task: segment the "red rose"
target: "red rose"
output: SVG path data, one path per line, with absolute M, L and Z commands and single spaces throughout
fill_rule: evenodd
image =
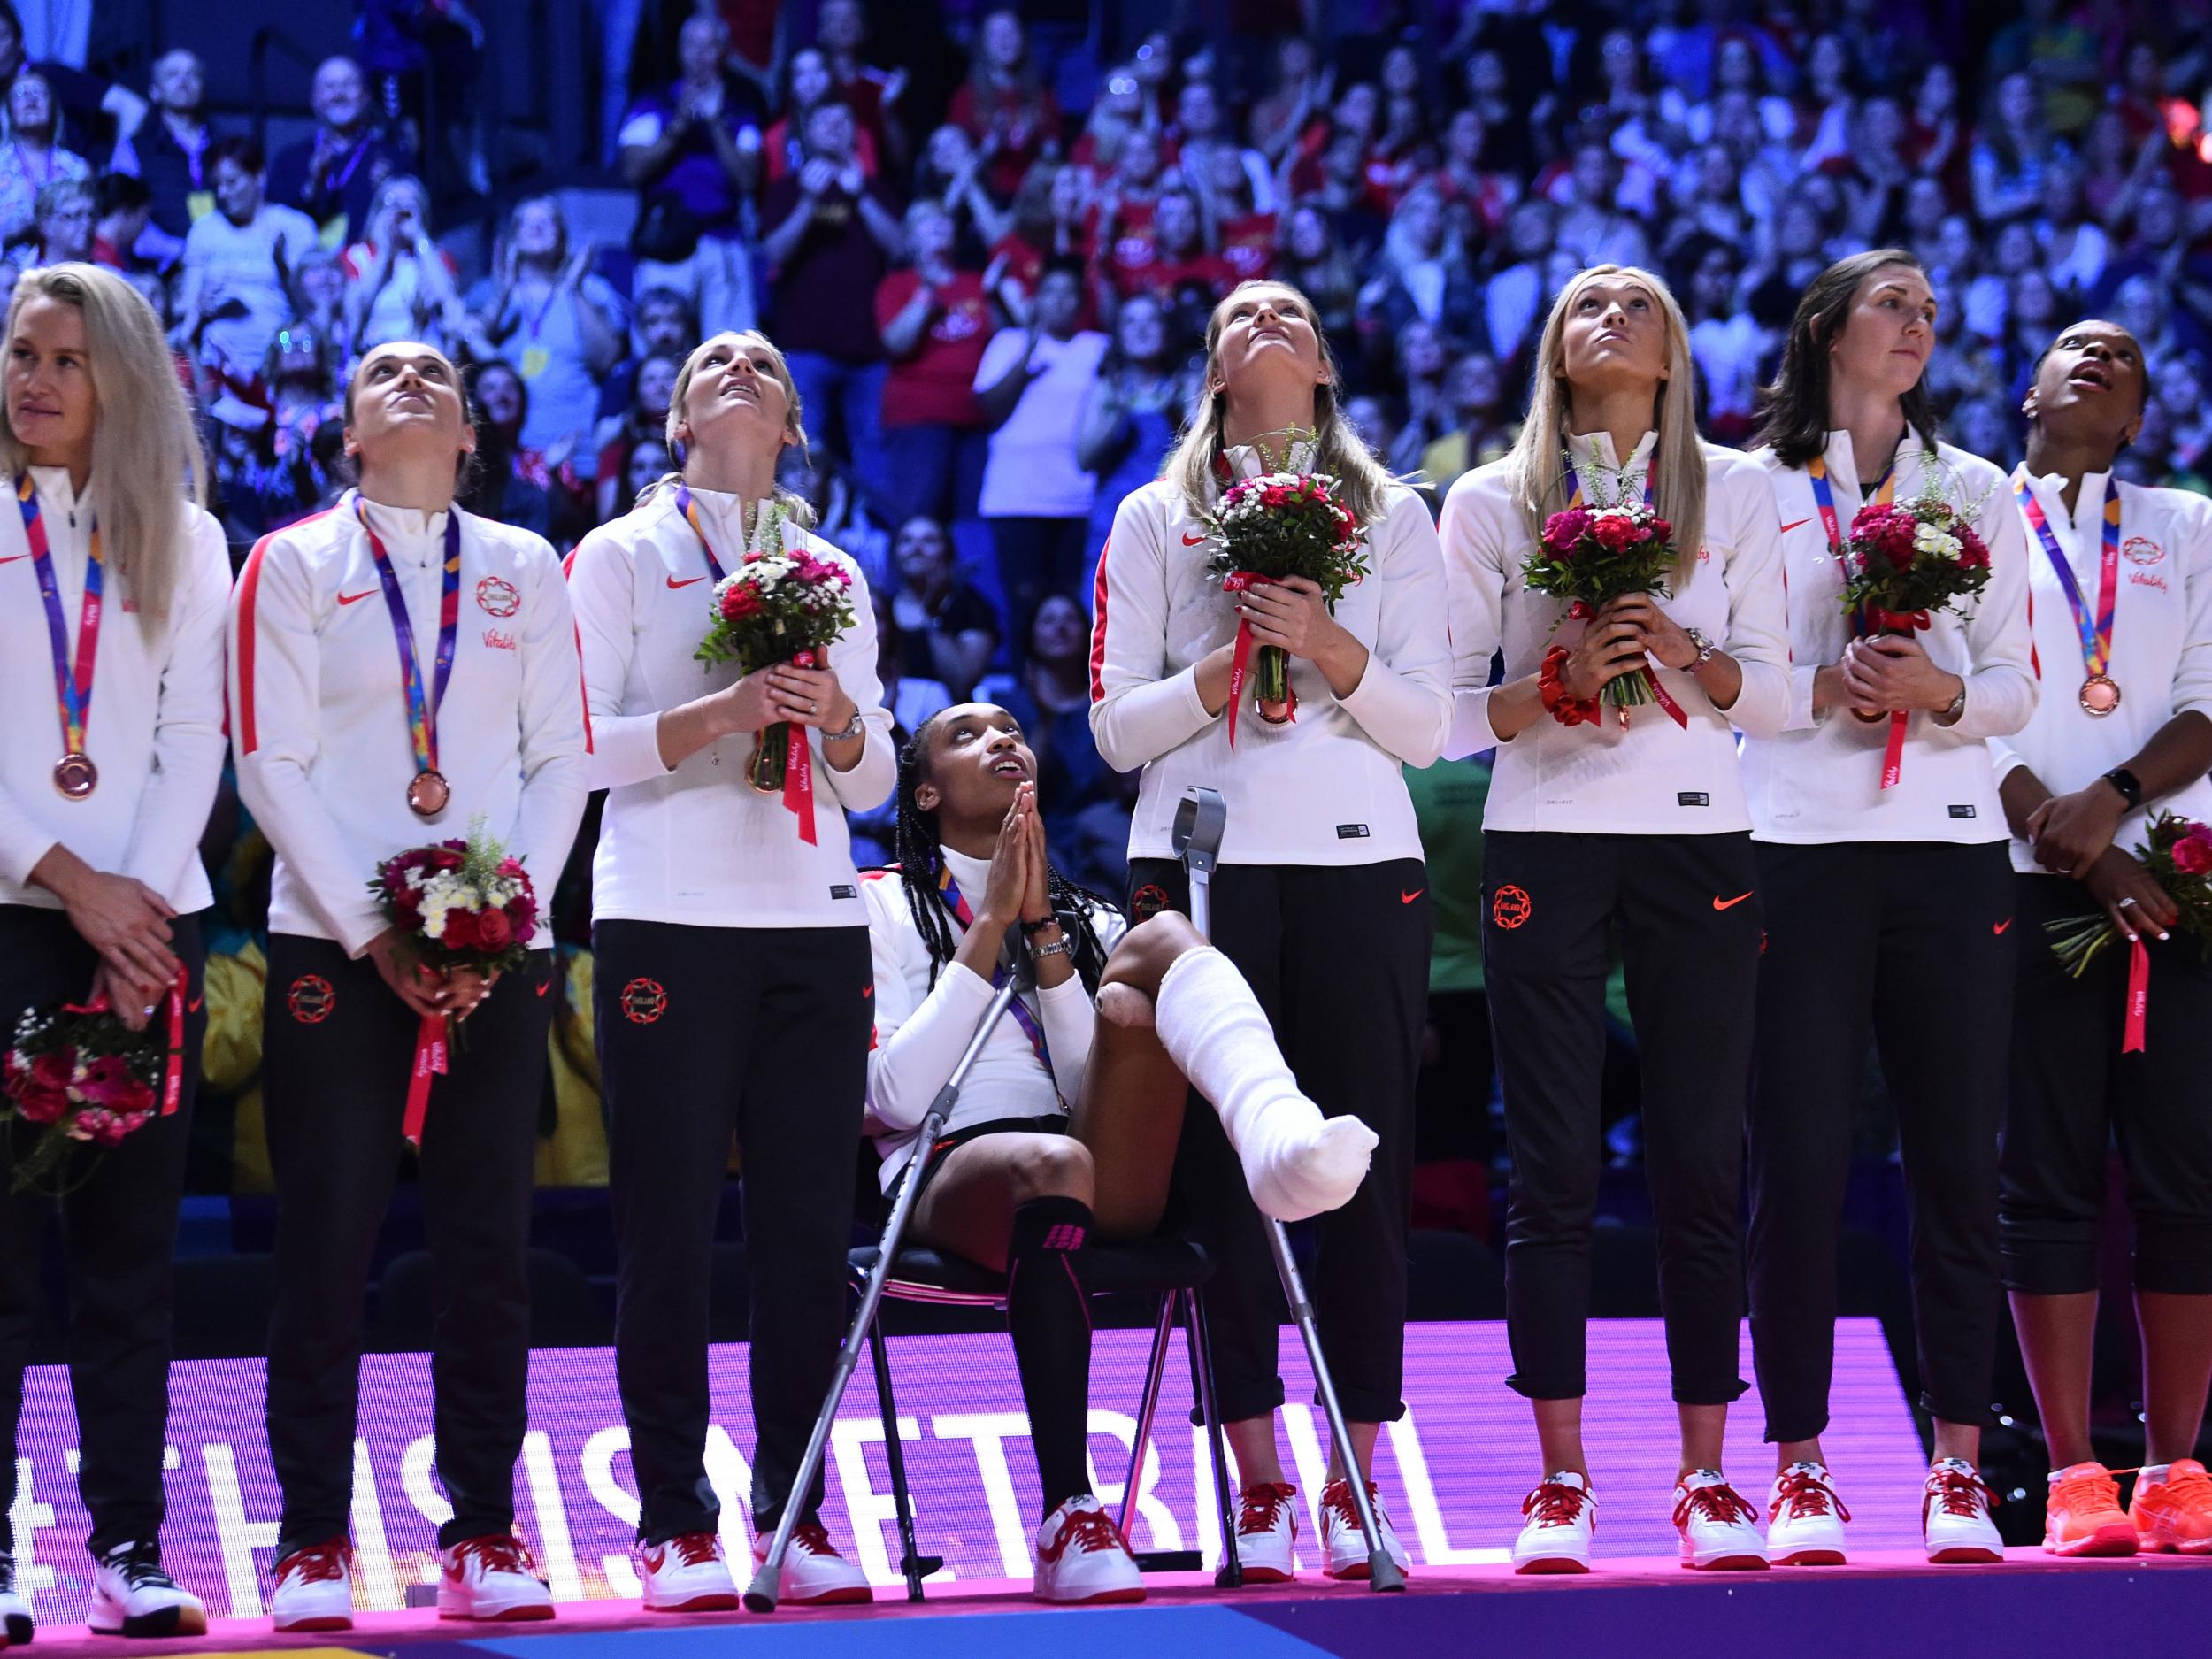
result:
M 2171 850 L 2171 857 L 2177 870 L 2188 875 L 2202 875 L 2212 872 L 2212 844 L 2192 835 L 2177 841 Z
M 74 1055 L 73 1049 L 64 1048 L 48 1051 L 35 1057 L 32 1064 L 31 1080 L 39 1088 L 66 1092 L 74 1077 Z
M 12 1086 L 11 1092 L 17 1103 L 19 1115 L 27 1123 L 42 1125 L 55 1123 L 66 1114 L 70 1104 L 66 1094 L 59 1090 L 43 1087 L 24 1079 L 19 1084 Z
M 457 907 L 447 911 L 443 937 L 436 941 L 449 950 L 464 951 L 477 948 L 480 915 Z
M 720 615 L 727 621 L 741 621 L 758 615 L 764 608 L 757 592 L 749 586 L 741 584 L 726 589 L 719 602 Z
M 1631 545 L 1638 539 L 1637 527 L 1630 519 L 1618 516 L 1609 515 L 1597 518 L 1592 523 L 1591 533 L 1601 546 L 1610 551 L 1619 551 Z
M 512 926 L 509 918 L 503 910 L 493 909 L 478 913 L 475 918 L 477 940 L 480 948 L 488 953 L 498 953 L 505 950 L 512 941 Z

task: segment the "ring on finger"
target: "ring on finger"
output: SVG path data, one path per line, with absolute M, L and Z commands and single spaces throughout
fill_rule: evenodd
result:
M 2128 895 L 2119 900 L 2117 908 L 2124 909 L 2136 905 L 2139 902 L 2135 895 Z

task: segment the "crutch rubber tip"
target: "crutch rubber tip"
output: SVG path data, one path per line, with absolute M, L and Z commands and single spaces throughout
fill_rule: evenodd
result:
M 1371 1553 L 1368 1575 L 1371 1591 L 1381 1593 L 1402 1592 L 1406 1588 L 1404 1577 L 1386 1550 L 1378 1548 Z
M 772 1613 L 776 1610 L 779 1572 L 772 1563 L 759 1568 L 743 1596 L 744 1606 L 752 1612 L 761 1614 Z

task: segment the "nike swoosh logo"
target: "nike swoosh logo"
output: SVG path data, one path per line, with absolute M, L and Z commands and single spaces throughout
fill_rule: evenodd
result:
M 541 998 L 545 996 L 548 993 L 551 983 L 549 979 L 548 981 L 541 983 L 535 987 L 535 995 Z
M 2010 926 L 2014 918 L 2008 918 L 2005 921 L 1993 926 L 1993 933 L 1996 935 L 2001 936 Z
M 873 997 L 873 987 L 872 984 L 864 988 L 863 995 L 864 1000 Z
M 1402 904 L 1409 904 L 1426 892 L 1425 888 L 1408 892 L 1402 891 L 1400 895 Z
M 204 1001 L 204 995 L 195 997 L 188 1005 L 188 1011 L 196 1013 L 200 1010 Z
M 338 595 L 337 603 L 340 606 L 348 606 L 371 596 L 378 590 L 372 589 L 351 595 Z
M 1187 547 L 1194 547 L 1202 544 L 1210 538 L 1204 536 L 1193 536 L 1185 532 L 1182 538 L 1183 544 Z
M 1782 534 L 1786 534 L 1809 521 L 1809 518 L 1784 524 L 1780 526 Z
M 680 580 L 671 575 L 665 579 L 667 588 L 671 590 L 678 590 L 705 580 L 704 575 Z
M 1753 889 L 1729 900 L 1724 900 L 1716 895 L 1712 902 L 1714 911 L 1724 911 L 1735 906 L 1753 896 Z

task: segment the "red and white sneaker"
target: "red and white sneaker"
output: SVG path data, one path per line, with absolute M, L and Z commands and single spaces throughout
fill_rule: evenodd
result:
M 1279 1583 L 1291 1581 L 1294 1573 L 1294 1547 L 1298 1530 L 1294 1502 L 1298 1489 L 1293 1485 L 1279 1482 L 1250 1484 L 1240 1490 L 1236 1537 L 1238 1558 L 1243 1579 L 1248 1583 Z
M 1321 1507 L 1321 1529 L 1327 1577 L 1340 1580 L 1365 1580 L 1371 1574 L 1369 1548 L 1361 1527 L 1348 1478 L 1340 1477 L 1324 1486 Z M 1409 1560 L 1395 1535 L 1374 1483 L 1367 1483 L 1367 1494 L 1374 1513 L 1379 1544 L 1402 1574 L 1409 1571 Z
M 269 1605 L 273 1625 L 277 1632 L 331 1632 L 352 1628 L 353 1605 L 350 1570 L 352 1552 L 349 1539 L 338 1537 L 291 1552 L 277 1563 Z
M 0 1551 L 0 1648 L 9 1644 L 27 1645 L 35 1635 L 35 1624 L 27 1599 L 18 1593 L 16 1588 L 15 1570 L 12 1554 Z
M 718 1532 L 704 1531 L 680 1534 L 651 1546 L 639 1545 L 634 1551 L 642 1582 L 641 1605 L 648 1611 L 693 1612 L 735 1610 L 741 1603 Z
M 1757 1529 L 1757 1512 L 1736 1493 L 1718 1470 L 1699 1470 L 1682 1478 L 1676 1489 L 1673 1518 L 1680 1538 L 1680 1563 L 1686 1568 L 1709 1571 L 1756 1571 L 1769 1568 L 1766 1540 Z
M 437 1611 L 439 1618 L 495 1622 L 546 1620 L 556 1615 L 548 1587 L 535 1576 L 534 1563 L 520 1540 L 510 1533 L 495 1533 L 465 1540 L 437 1553 L 442 1573 L 437 1586 Z
M 1972 1466 L 1962 1460 L 1946 1458 L 1934 1462 L 1924 1487 L 1923 1511 L 1926 1558 L 1934 1563 L 1994 1563 L 2004 1560 L 2002 1539 L 1990 1514 L 1994 1497 Z
M 96 1634 L 158 1638 L 204 1635 L 207 1628 L 206 1611 L 198 1598 L 176 1583 L 160 1566 L 157 1543 L 148 1541 L 123 1544 L 96 1559 L 93 1597 L 87 1625 Z
M 872 1591 L 862 1571 L 838 1555 L 819 1521 L 804 1523 L 795 1528 L 782 1563 L 777 1594 L 778 1602 L 794 1605 L 841 1605 L 864 1603 L 872 1601 Z M 765 1564 L 774 1530 L 771 1528 L 757 1532 L 751 1549 L 756 1568 Z
M 1778 1566 L 1840 1565 L 1846 1563 L 1845 1524 L 1851 1518 L 1835 1489 L 1828 1469 L 1818 1461 L 1804 1460 L 1792 1463 L 1778 1474 L 1769 1500 L 1767 1543 L 1770 1562 Z
M 1118 1529 L 1094 1494 L 1084 1493 L 1068 1500 L 1044 1519 L 1036 1534 L 1037 1563 L 1033 1593 L 1038 1600 L 1060 1604 L 1098 1604 L 1142 1601 L 1145 1594 L 1140 1570 Z
M 1590 1570 L 1596 1503 L 1585 1476 L 1571 1470 L 1548 1474 L 1523 1502 L 1525 1524 L 1512 1548 L 1513 1571 L 1521 1574 L 1583 1573 Z

